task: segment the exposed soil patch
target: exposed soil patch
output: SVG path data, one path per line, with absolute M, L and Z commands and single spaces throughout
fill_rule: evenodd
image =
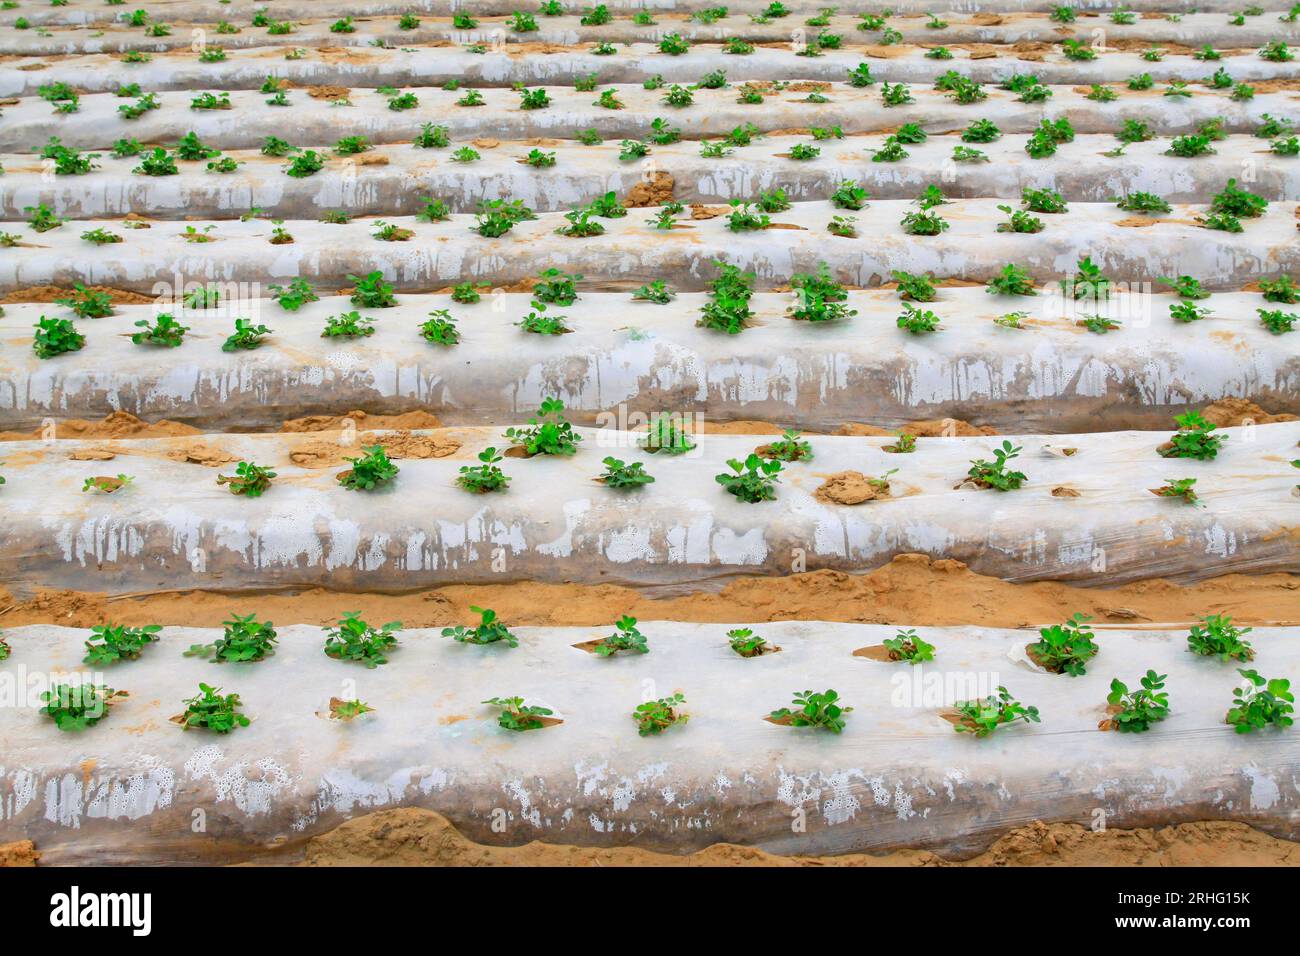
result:
M 707 220 L 727 215 L 732 211 L 730 206 L 707 206 L 696 203 L 689 206 L 692 220 Z
M 355 443 L 341 444 L 337 441 L 323 440 L 310 441 L 293 449 L 289 454 L 290 460 L 296 465 L 306 468 L 322 468 L 335 466 L 347 459 L 359 457 L 362 448 L 381 443 L 391 459 L 430 459 L 447 457 L 456 453 L 462 445 L 460 441 L 443 436 L 416 434 L 409 431 L 398 431 L 384 436 L 373 433 L 362 433 Z
M 1051 496 L 1059 498 L 1076 498 L 1081 497 L 1081 493 L 1077 490 L 1068 486 L 1056 486 L 1051 491 Z
M 116 453 L 110 449 L 93 447 L 78 450 L 71 452 L 68 456 L 68 460 L 79 461 L 105 461 L 112 460 L 116 457 Z
M 901 432 L 919 437 L 972 437 L 998 434 L 995 430 L 986 426 L 976 426 L 962 419 L 938 419 L 920 420 L 907 423 L 896 429 L 885 429 L 863 423 L 846 423 L 836 430 L 835 434 L 849 436 L 891 436 Z
M 675 184 L 673 177 L 665 171 L 655 171 L 650 181 L 640 181 L 631 188 L 623 200 L 623 206 L 630 208 L 658 206 L 673 199 Z
M 1267 412 L 1257 404 L 1248 400 L 1239 398 L 1224 398 L 1207 406 L 1200 411 L 1204 417 L 1219 427 L 1231 427 L 1243 425 L 1249 420 L 1257 424 L 1267 424 L 1280 422 L 1295 421 L 1297 416 L 1285 413 L 1273 415 Z
M 395 415 L 372 415 L 360 410 L 355 410 L 339 416 L 317 415 L 288 420 L 281 425 L 279 431 L 283 433 L 303 433 L 340 430 L 346 427 L 343 423 L 348 420 L 357 427 L 375 430 L 400 429 L 434 429 L 442 427 L 439 419 L 431 413 L 422 410 L 418 410 Z
M 324 86 L 309 86 L 306 91 L 309 97 L 315 99 L 332 100 L 350 97 L 351 89 L 347 87 L 322 85 Z
M 67 297 L 75 292 L 74 288 L 48 285 L 18 288 L 5 293 L 0 303 L 38 303 L 45 304 L 54 303 L 56 299 Z M 109 294 L 113 303 L 119 305 L 152 304 L 156 301 L 155 297 L 107 286 L 86 286 L 89 291 Z
M 877 644 L 856 649 L 852 652 L 852 656 L 884 663 L 898 663 L 902 659 L 894 657 L 892 652 L 882 644 Z
M 1038 821 L 1010 830 L 983 853 L 966 860 L 947 859 L 931 851 L 906 849 L 882 855 L 860 854 L 818 857 L 773 855 L 756 848 L 721 843 L 692 854 L 678 855 L 655 852 L 633 847 L 599 848 L 533 842 L 517 847 L 495 847 L 471 842 L 437 812 L 412 807 L 381 811 L 353 819 L 307 842 L 301 866 L 744 866 L 815 867 L 1158 866 L 1292 866 L 1300 864 L 1300 844 L 1274 838 L 1243 823 L 1217 821 L 1188 823 L 1157 829 L 1108 829 L 1099 833 L 1078 824 L 1048 824 Z
M 752 420 L 740 420 L 728 422 L 714 422 L 706 420 L 703 424 L 702 430 L 704 434 L 713 434 L 732 435 L 736 434 L 757 435 L 780 435 L 785 431 L 781 426 L 767 422 Z M 804 434 L 814 434 L 809 431 Z
M 888 482 L 882 488 L 875 485 L 864 475 L 856 471 L 844 471 L 827 476 L 823 484 L 817 488 L 814 494 L 815 499 L 824 503 L 848 505 L 856 505 L 867 501 L 890 497 Z
M 154 423 L 148 423 L 125 411 L 116 411 L 97 423 L 80 419 L 70 419 L 57 422 L 55 426 L 55 437 L 59 439 L 79 439 L 158 438 L 186 436 L 200 434 L 199 430 L 183 424 L 164 419 Z M 0 432 L 0 441 L 27 441 L 46 438 L 43 430 L 38 428 L 30 432 Z
M 407 627 L 438 627 L 479 622 L 470 605 L 494 608 L 502 621 L 519 626 L 605 626 L 626 614 L 642 619 L 722 623 L 809 620 L 936 626 L 1026 627 L 1063 620 L 1078 611 L 1099 621 L 1139 625 L 1143 622 L 1189 622 L 1209 614 L 1228 613 L 1241 625 L 1300 625 L 1300 574 L 1228 575 L 1185 586 L 1157 578 L 1112 589 L 1079 587 L 1059 582 L 1012 583 L 974 573 L 962 562 L 910 553 L 862 576 L 827 570 L 780 577 L 744 577 L 730 582 L 717 591 L 699 591 L 674 597 L 652 598 L 634 588 L 612 585 L 549 584 L 523 581 L 486 585 L 457 585 L 400 594 L 365 594 L 314 589 L 258 595 L 258 612 L 275 621 L 332 626 L 345 611 L 359 611 L 363 619 L 402 620 Z M 43 591 L 22 602 L 0 588 L 0 627 L 47 622 L 88 628 L 111 618 L 116 624 L 155 624 L 218 627 L 230 614 L 230 596 L 218 592 L 188 591 L 115 598 L 89 592 Z
M 203 442 L 194 442 L 185 444 L 170 450 L 166 453 L 166 457 L 171 460 L 183 463 L 215 468 L 238 461 L 237 457 Z
M 40 858 L 40 854 L 36 849 L 34 843 L 29 840 L 0 844 L 0 867 L 35 867 Z

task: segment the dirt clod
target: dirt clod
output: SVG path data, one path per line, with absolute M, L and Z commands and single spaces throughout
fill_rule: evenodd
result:
M 882 488 L 872 484 L 870 480 L 858 471 L 844 471 L 827 476 L 823 484 L 817 488 L 814 494 L 815 499 L 824 503 L 855 505 L 880 498 L 889 498 L 889 489 L 887 484 Z

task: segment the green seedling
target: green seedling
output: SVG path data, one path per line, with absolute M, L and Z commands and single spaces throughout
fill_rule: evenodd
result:
M 257 622 L 255 613 L 244 616 L 232 614 L 232 620 L 223 622 L 224 630 L 223 636 L 212 643 L 204 645 L 194 644 L 185 652 L 183 656 L 210 659 L 214 663 L 258 662 L 274 654 L 278 638 L 271 622 Z
M 1265 679 L 1256 670 L 1238 668 L 1238 671 L 1246 681 L 1246 686 L 1233 689 L 1234 702 L 1225 717 L 1225 722 L 1234 726 L 1236 733 L 1245 734 L 1272 726 L 1281 731 L 1293 724 L 1294 698 L 1288 679 Z
M 373 325 L 374 319 L 370 317 L 362 317 L 358 311 L 351 311 L 334 316 L 327 317 L 326 325 L 321 333 L 321 337 L 332 338 L 344 338 L 348 339 L 372 336 L 375 331 Z
M 106 666 L 125 660 L 136 660 L 149 645 L 159 641 L 158 634 L 162 629 L 161 625 L 147 625 L 139 627 L 105 624 L 92 627 L 92 638 L 85 642 L 86 652 L 82 662 L 94 666 Z
M 112 494 L 127 486 L 133 482 L 133 476 L 121 474 L 114 477 L 104 476 L 87 477 L 83 482 L 82 491 L 106 494 Z
M 746 328 L 752 312 L 749 306 L 754 278 L 754 274 L 742 271 L 737 267 L 718 261 L 719 275 L 712 283 L 711 300 L 702 307 L 698 326 L 737 335 Z
M 477 455 L 480 465 L 476 466 L 461 466 L 456 483 L 464 489 L 473 493 L 480 494 L 507 490 L 510 479 L 498 465 L 504 458 L 493 446 L 485 449 Z
M 1028 478 L 1024 473 L 1010 470 L 1007 466 L 1008 462 L 1018 457 L 1023 448 L 1014 446 L 1008 441 L 1004 441 L 1001 447 L 993 449 L 994 458 L 992 462 L 981 459 L 973 460 L 968 473 L 969 479 L 981 488 L 991 488 L 1004 491 L 1019 489 Z
M 1022 204 L 1030 211 L 1049 214 L 1065 214 L 1068 210 L 1068 205 L 1060 193 L 1050 189 L 1023 188 L 1022 193 Z
M 1188 647 L 1191 652 L 1200 656 L 1215 657 L 1221 662 L 1234 660 L 1244 663 L 1251 661 L 1255 655 L 1254 647 L 1244 637 L 1254 629 L 1249 627 L 1241 628 L 1233 624 L 1230 615 L 1219 614 L 1204 617 L 1201 624 L 1192 625 L 1188 637 Z
M 738 628 L 727 631 L 727 637 L 730 648 L 740 656 L 748 658 L 761 656 L 762 654 L 775 652 L 780 649 L 768 644 L 764 638 L 756 634 L 749 628 Z
M 840 183 L 830 198 L 832 204 L 838 208 L 858 211 L 864 208 L 867 204 L 870 194 L 867 190 L 850 180 L 845 180 Z
M 490 288 L 488 283 L 463 282 L 454 286 L 451 293 L 452 300 L 461 304 L 474 304 L 480 301 L 481 295 L 479 290 Z
M 733 210 L 727 218 L 727 228 L 733 232 L 754 231 L 766 229 L 772 223 L 767 215 L 756 212 L 751 209 L 751 203 L 732 199 L 731 204 Z
M 1184 158 L 1192 158 L 1200 156 L 1213 154 L 1217 151 L 1211 146 L 1211 137 L 1201 134 L 1189 134 L 1175 137 L 1164 154 Z
M 602 657 L 610 657 L 622 651 L 638 654 L 650 653 L 646 637 L 636 628 L 637 618 L 624 615 L 615 624 L 616 631 L 591 645 L 592 651 Z
M 76 330 L 70 319 L 51 319 L 42 315 L 34 327 L 36 331 L 33 340 L 33 349 L 38 358 L 49 359 L 61 354 L 78 351 L 85 346 L 85 336 Z
M 293 178 L 306 178 L 311 176 L 323 169 L 326 161 L 326 156 L 313 150 L 307 150 L 296 156 L 292 157 L 288 165 L 284 167 L 285 174 Z
M 793 693 L 792 707 L 785 707 L 772 711 L 767 718 L 772 722 L 797 727 L 807 727 L 826 730 L 839 735 L 847 725 L 845 715 L 855 708 L 841 705 L 838 693 L 831 688 L 821 693 L 816 693 L 811 690 Z
M 916 447 L 917 437 L 916 435 L 904 432 L 899 432 L 895 434 L 895 441 L 893 444 L 882 446 L 882 450 L 888 453 L 896 453 L 900 454 L 913 453 Z
M 1258 288 L 1266 301 L 1285 304 L 1297 304 L 1300 300 L 1300 286 L 1295 285 L 1290 276 L 1284 274 L 1275 279 L 1269 279 L 1265 278 L 1258 281 Z
M 529 425 L 525 428 L 506 428 L 505 437 L 514 445 L 520 446 L 530 456 L 538 454 L 568 456 L 574 455 L 583 438 L 563 416 L 564 404 L 558 397 L 548 397 L 543 400 L 535 416 L 529 419 Z
M 1085 624 L 1092 618 L 1076 612 L 1066 623 L 1040 629 L 1040 639 L 1026 648 L 1029 655 L 1039 666 L 1053 673 L 1080 676 L 1086 672 L 1086 664 L 1099 651 L 1092 632 Z
M 329 705 L 329 718 L 349 722 L 367 713 L 375 712 L 374 708 L 358 699 L 347 700 L 339 698 L 331 698 Z
M 1204 289 L 1199 280 L 1191 276 L 1184 275 L 1174 278 L 1158 277 L 1156 281 L 1170 287 L 1176 295 L 1183 299 L 1194 300 L 1204 299 L 1210 297 L 1210 292 Z
M 382 220 L 377 220 L 374 224 L 373 238 L 382 241 L 406 241 L 414 236 L 414 231 Z
M 1140 680 L 1140 688 L 1131 691 L 1119 678 L 1112 679 L 1107 701 L 1111 716 L 1100 725 L 1102 729 L 1124 732 L 1146 732 L 1154 724 L 1166 718 L 1169 714 L 1168 693 L 1163 690 L 1166 675 L 1159 675 L 1155 670 L 1149 670 Z
M 376 628 L 361 620 L 358 612 L 345 612 L 335 627 L 327 630 L 323 653 L 336 660 L 361 663 L 369 670 L 388 663 L 387 655 L 398 647 L 396 632 L 402 629 L 401 622 L 390 622 Z
M 24 207 L 24 212 L 31 214 L 27 224 L 32 230 L 38 233 L 44 233 L 60 227 L 64 224 L 64 220 L 55 215 L 52 210 L 47 207 L 43 203 L 33 207 Z
M 444 148 L 450 145 L 450 137 L 447 127 L 427 123 L 422 126 L 420 133 L 413 139 L 413 147 L 418 148 Z
M 353 467 L 337 475 L 338 482 L 347 490 L 372 490 L 393 480 L 399 472 L 399 468 L 391 461 L 382 445 L 377 445 L 363 449 L 364 454 L 356 458 L 345 458 Z
M 504 624 L 497 620 L 495 611 L 471 606 L 470 611 L 480 616 L 480 623 L 473 627 L 459 626 L 444 628 L 441 633 L 443 637 L 450 637 L 457 642 L 481 645 L 505 643 L 512 648 L 518 646 L 518 639 Z
M 529 110 L 544 109 L 551 105 L 550 97 L 544 88 L 530 89 L 525 88 L 517 90 L 521 98 L 520 109 Z
M 649 422 L 646 436 L 640 440 L 640 447 L 647 452 L 666 454 L 672 456 L 684 454 L 693 450 L 697 447 L 686 430 L 680 417 L 674 414 L 658 413 L 652 416 Z
M 915 335 L 932 333 L 939 330 L 941 318 L 931 310 L 923 309 L 910 302 L 903 302 L 903 312 L 896 318 L 896 324 L 898 328 Z
M 1209 207 L 1211 212 L 1237 218 L 1256 218 L 1263 215 L 1269 203 L 1262 197 L 1236 187 L 1236 179 L 1229 179 L 1225 189 L 1214 196 Z
M 1213 460 L 1221 449 L 1223 442 L 1227 440 L 1227 436 L 1212 434 L 1217 426 L 1205 418 L 1198 412 L 1193 411 L 1174 417 L 1179 430 L 1166 442 L 1157 449 L 1161 457 L 1174 458 L 1191 458 L 1197 460 Z
M 429 312 L 429 318 L 419 326 L 420 336 L 432 344 L 446 346 L 452 346 L 460 342 L 460 333 L 448 310 L 442 309 Z
M 764 451 L 764 457 L 787 462 L 810 461 L 814 458 L 810 443 L 806 440 L 801 439 L 797 431 L 792 429 L 785 429 L 781 438 L 768 444 Z
M 655 481 L 654 477 L 646 473 L 644 464 L 639 462 L 626 463 L 613 457 L 608 457 L 602 460 L 606 470 L 597 479 L 610 488 L 617 489 L 637 489 Z
M 640 287 L 631 294 L 634 301 L 643 301 L 661 305 L 669 304 L 676 298 L 676 292 L 666 285 L 665 280 L 655 280 Z
M 765 213 L 775 213 L 789 210 L 793 206 L 784 189 L 778 188 L 770 191 L 761 193 L 755 201 L 755 205 Z
M 1275 335 L 1283 334 L 1289 332 L 1294 331 L 1296 322 L 1300 317 L 1292 313 L 1285 313 L 1280 310 L 1273 310 L 1257 309 L 1261 323 L 1266 330 Z
M 639 736 L 659 735 L 676 724 L 685 724 L 690 716 L 679 709 L 685 704 L 684 695 L 679 691 L 670 696 L 642 703 L 636 707 L 631 716 L 637 722 Z
M 583 279 L 582 274 L 569 274 L 559 269 L 552 267 L 539 272 L 537 281 L 532 290 L 533 297 L 541 302 L 565 306 L 571 305 L 579 298 L 575 284 Z
M 40 707 L 40 712 L 50 717 L 60 731 L 67 732 L 81 731 L 94 725 L 107 716 L 112 706 L 128 696 L 127 692 L 119 691 L 96 684 L 85 683 L 74 685 L 58 684 L 51 690 L 41 692 L 40 699 L 44 706 Z
M 1003 295 L 1032 296 L 1037 295 L 1033 280 L 1025 269 L 1015 264 L 1006 264 L 998 274 L 987 283 L 985 290 L 988 294 Z
M 138 345 L 154 345 L 161 346 L 165 349 L 174 349 L 185 340 L 185 334 L 191 326 L 180 324 L 171 312 L 161 312 L 151 324 L 148 319 L 141 319 L 135 323 L 135 327 L 144 331 L 131 333 L 131 341 Z
M 918 302 L 926 302 L 933 301 L 937 295 L 934 283 L 934 276 L 929 273 L 918 275 L 896 270 L 891 272 L 891 277 L 896 284 L 900 299 Z
M 1205 318 L 1214 313 L 1210 308 L 1196 306 L 1191 300 L 1186 300 L 1169 306 L 1170 315 L 1173 320 L 1183 323 L 1188 323 Z
M 910 235 L 923 236 L 936 236 L 947 230 L 951 225 L 936 212 L 928 211 L 913 211 L 905 214 L 900 223 L 904 232 Z
M 81 234 L 81 238 L 97 246 L 108 244 L 113 244 L 120 243 L 124 241 L 122 236 L 111 232 L 101 227 L 85 231 Z
M 356 284 L 350 299 L 352 304 L 368 309 L 393 307 L 397 304 L 392 285 L 384 281 L 382 271 L 375 270 L 362 277 L 347 275 L 348 280 Z
M 561 227 L 556 230 L 558 234 L 573 238 L 592 237 L 602 235 L 605 231 L 605 227 L 595 219 L 597 213 L 591 208 L 573 210 L 565 214 L 568 225 Z
M 895 661 L 906 662 L 913 665 L 934 660 L 935 647 L 919 638 L 914 629 L 900 629 L 895 638 L 883 640 L 883 645 L 888 652 L 891 660 Z
M 268 287 L 271 295 L 284 311 L 297 312 L 303 305 L 320 300 L 318 296 L 307 279 L 300 277 L 292 280 L 287 287 L 273 284 Z
M 339 138 L 334 149 L 335 153 L 342 156 L 356 155 L 368 151 L 373 148 L 366 137 L 361 135 L 352 135 Z
M 225 341 L 222 346 L 222 352 L 233 352 L 239 350 L 252 350 L 262 346 L 265 336 L 272 333 L 272 329 L 264 325 L 254 325 L 249 318 L 235 318 L 235 330 Z
M 827 225 L 828 232 L 838 237 L 845 238 L 855 238 L 859 235 L 856 227 L 857 217 L 835 215 Z
M 1189 504 L 1196 504 L 1198 497 L 1194 489 L 1197 480 L 1193 478 L 1183 478 L 1179 479 L 1166 479 L 1166 484 L 1158 488 L 1150 489 L 1153 494 L 1163 497 L 1180 499 Z
M 996 695 L 981 699 L 958 702 L 955 706 L 957 720 L 954 724 L 954 730 L 959 733 L 970 733 L 979 738 L 988 737 L 1001 726 L 1018 722 L 1041 722 L 1037 707 L 1024 705 L 1012 697 L 1005 686 L 998 686 Z
M 1063 281 L 1063 285 L 1076 301 L 1083 298 L 1100 299 L 1109 298 L 1112 282 L 1102 271 L 1100 267 L 1093 263 L 1089 255 L 1078 261 L 1075 274 Z
M 235 476 L 218 475 L 217 480 L 218 485 L 229 485 L 233 494 L 250 498 L 258 498 L 270 489 L 273 479 L 278 475 L 271 468 L 244 461 L 237 463 Z
M 727 460 L 732 473 L 722 473 L 715 476 L 715 480 L 721 485 L 725 491 L 742 501 L 753 504 L 777 498 L 776 485 L 783 467 L 781 461 L 764 459 L 756 454 L 751 453 L 744 462 L 734 459 Z
M 81 319 L 93 319 L 105 317 L 114 314 L 111 294 L 103 291 L 90 290 L 79 282 L 74 284 L 74 293 L 68 296 L 56 298 L 55 303 L 66 307 Z
M 525 705 L 523 697 L 495 697 L 481 702 L 500 709 L 497 720 L 498 726 L 511 731 L 524 731 L 541 729 L 547 726 L 546 718 L 553 717 L 554 711 L 545 707 L 534 705 Z
M 200 681 L 198 694 L 184 701 L 185 709 L 183 713 L 171 718 L 172 722 L 180 724 L 185 731 L 191 728 L 205 729 L 220 734 L 226 734 L 237 728 L 250 726 L 251 720 L 241 712 L 242 702 L 238 694 L 220 695 L 221 688 L 214 688 Z

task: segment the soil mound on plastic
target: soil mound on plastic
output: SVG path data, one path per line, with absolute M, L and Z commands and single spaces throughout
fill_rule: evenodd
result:
M 856 471 L 845 471 L 826 476 L 824 483 L 813 492 L 816 500 L 826 503 L 849 505 L 855 505 L 879 498 L 889 496 L 887 488 L 881 489 L 872 484 L 865 475 Z

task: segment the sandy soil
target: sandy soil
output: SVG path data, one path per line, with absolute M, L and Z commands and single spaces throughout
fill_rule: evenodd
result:
M 1113 830 L 1097 833 L 1078 825 L 1035 823 L 1012 830 L 981 855 L 962 861 L 949 860 L 926 850 L 904 850 L 881 856 L 854 854 L 831 857 L 780 857 L 752 848 L 722 843 L 689 855 L 660 854 L 636 848 L 592 848 L 534 843 L 518 847 L 490 847 L 467 840 L 443 816 L 428 810 L 402 808 L 358 817 L 308 842 L 301 866 L 754 866 L 879 867 L 914 866 L 938 867 L 1033 866 L 1300 866 L 1300 845 L 1272 837 L 1243 823 L 1198 821 L 1159 829 Z
M 219 626 L 237 606 L 255 604 L 260 615 L 281 623 L 333 624 L 346 611 L 358 611 L 367 619 L 400 620 L 408 627 L 436 627 L 476 622 L 469 606 L 493 607 L 503 620 L 518 626 L 607 624 L 627 613 L 640 619 L 725 623 L 802 619 L 929 626 L 1021 627 L 1062 620 L 1079 611 L 1100 622 L 1138 628 L 1144 624 L 1183 624 L 1212 613 L 1227 613 L 1244 625 L 1294 625 L 1300 622 L 1300 575 L 1228 575 L 1185 586 L 1158 579 L 1107 589 L 1080 588 L 1057 582 L 1011 583 L 977 574 L 960 562 L 915 554 L 898 556 L 888 565 L 861 576 L 826 570 L 773 578 L 739 578 L 719 590 L 656 599 L 627 586 L 526 583 L 459 585 L 397 595 L 353 593 L 314 589 L 303 592 L 234 596 L 212 591 L 160 593 L 112 599 L 90 592 L 44 591 L 24 602 L 0 588 L 0 628 L 39 623 L 86 627 L 102 623 Z

